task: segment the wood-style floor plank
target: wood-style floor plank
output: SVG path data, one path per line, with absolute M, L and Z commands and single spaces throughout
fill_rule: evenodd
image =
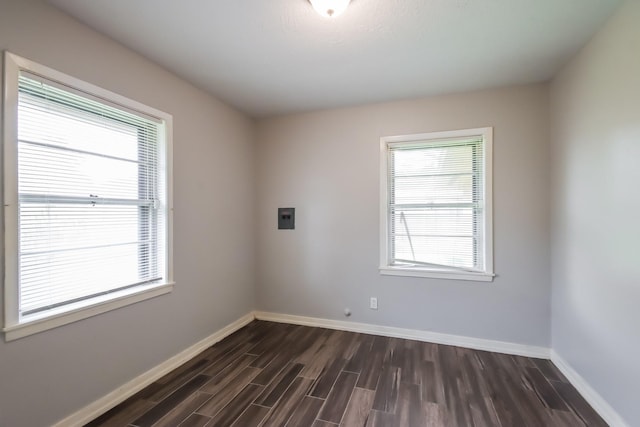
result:
M 385 354 L 384 352 L 379 351 L 372 354 L 360 373 L 357 385 L 358 387 L 370 390 L 376 390 L 377 385 L 382 368 Z
M 361 388 L 355 388 L 352 394 L 340 426 L 365 426 L 367 419 L 372 408 L 375 395 L 375 391 Z
M 339 424 L 343 416 L 358 378 L 358 374 L 351 372 L 343 371 L 338 377 L 333 388 L 327 397 L 326 402 L 318 418 L 321 420 Z
M 265 387 L 253 384 L 249 384 L 221 410 L 213 417 L 212 424 L 219 427 L 224 427 L 231 426 L 234 422 L 255 399 L 260 394 Z
M 214 360 L 212 364 L 207 367 L 202 373 L 211 377 L 215 377 L 230 366 L 233 366 L 238 363 L 238 359 L 242 357 L 242 360 L 254 360 L 255 356 L 246 355 L 245 352 L 252 347 L 252 343 L 245 343 L 226 353 L 217 359 Z
M 227 383 L 226 387 L 220 390 L 208 401 L 196 411 L 197 413 L 209 416 L 214 416 L 223 408 L 245 387 L 246 387 L 257 374 L 259 370 L 255 368 L 247 367 L 235 377 Z
M 400 382 L 400 368 L 387 365 L 381 373 L 379 383 L 374 400 L 373 409 L 385 412 L 395 412 L 395 410 Z
M 314 422 L 322 406 L 325 402 L 324 400 L 309 396 L 305 396 L 295 410 L 286 425 L 291 427 L 306 426 L 311 426 Z
M 271 382 L 254 402 L 259 405 L 269 407 L 273 407 L 302 370 L 303 365 L 298 363 L 290 364 L 283 369 Z
M 257 427 L 261 425 L 263 421 L 270 409 L 265 407 L 262 407 L 257 405 L 251 404 L 247 408 L 237 419 L 231 427 Z
M 346 365 L 346 360 L 341 358 L 336 358 L 327 366 L 319 376 L 310 394 L 312 396 L 325 399 L 328 395 L 342 369 Z
M 278 354 L 267 364 L 253 381 L 255 384 L 264 385 L 268 385 L 280 372 L 283 369 L 291 362 L 291 354 L 287 352 L 283 352 Z
M 578 418 L 582 420 L 583 423 L 590 427 L 603 427 L 608 425 L 604 421 L 577 391 L 572 385 L 564 382 L 552 381 L 553 386 L 564 400 L 571 408 Z
M 371 347 L 373 343 L 375 337 L 370 335 L 364 335 L 361 339 L 358 349 L 354 355 L 348 362 L 344 369 L 346 371 L 354 373 L 360 373 L 362 369 L 365 365 L 367 361 L 371 351 Z
M 535 368 L 525 368 L 528 377 L 532 384 L 533 389 L 546 406 L 552 409 L 564 411 L 568 411 L 567 405 L 558 394 L 541 372 Z
M 366 427 L 389 427 L 395 425 L 395 415 L 392 413 L 376 410 L 372 410 L 367 421 Z
M 291 416 L 297 407 L 306 395 L 312 384 L 313 380 L 301 377 L 297 377 L 267 416 L 263 424 L 263 427 L 278 427 L 285 426 Z
M 229 364 L 219 373 L 204 385 L 201 387 L 201 391 L 212 394 L 215 394 L 222 390 L 242 372 L 244 371 L 255 358 L 256 356 L 244 354 Z M 207 369 L 203 372 L 206 373 Z
M 177 426 L 188 418 L 195 410 L 201 406 L 213 396 L 210 394 L 199 392 L 192 394 L 174 408 L 153 425 L 153 427 L 168 427 Z
M 266 427 L 277 426 L 300 427 L 517 427 L 602 427 L 606 424 L 550 361 L 401 339 L 293 325 L 254 321 L 168 374 L 87 425 L 91 427 L 183 427 Z
M 180 404 L 192 394 L 199 390 L 200 387 L 209 381 L 210 377 L 205 375 L 198 375 L 155 406 L 132 423 L 134 425 L 138 427 L 147 427 L 151 426 Z
M 211 418 L 197 414 L 191 414 L 185 421 L 180 424 L 180 427 L 202 427 L 206 426 L 210 424 Z
M 536 359 L 531 359 L 534 364 L 547 379 L 551 381 L 558 381 L 568 383 L 568 380 L 550 360 Z
M 425 423 L 424 426 L 432 427 L 447 426 L 451 425 L 448 421 L 446 410 L 444 406 L 431 402 L 426 402 L 421 404 L 422 415 Z M 492 426 L 501 427 L 501 425 L 496 419 L 496 423 L 491 424 Z M 477 426 L 477 427 L 481 427 L 481 424 Z
M 127 425 L 145 413 L 155 405 L 154 403 L 134 396 L 91 422 L 87 424 L 87 427 L 119 427 Z
M 426 425 L 425 412 L 421 411 L 420 394 L 419 386 L 416 384 L 410 384 L 405 382 L 400 385 L 398 401 L 399 402 L 394 421 L 394 425 L 399 427 L 404 426 L 413 426 L 417 427 Z

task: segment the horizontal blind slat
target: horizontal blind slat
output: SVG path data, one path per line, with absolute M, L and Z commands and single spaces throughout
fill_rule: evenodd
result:
M 158 230 L 164 225 L 163 210 L 159 209 L 159 126 L 157 122 L 72 90 L 68 91 L 61 85 L 22 72 L 19 79 L 18 122 L 19 261 L 20 311 L 23 316 L 159 279 L 162 275 L 163 241 L 158 238 Z
M 481 263 L 480 243 L 483 237 L 482 223 L 478 220 L 483 214 L 484 198 L 483 137 L 465 137 L 434 141 L 420 141 L 409 143 L 388 143 L 389 157 L 388 169 L 389 183 L 389 239 L 391 247 L 391 265 L 405 265 L 412 262 L 419 265 L 445 266 L 473 270 Z

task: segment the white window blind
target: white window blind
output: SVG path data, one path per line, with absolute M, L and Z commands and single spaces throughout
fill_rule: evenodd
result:
M 452 272 L 478 274 L 492 274 L 489 257 L 491 249 L 487 237 L 487 162 L 486 137 L 485 133 L 471 134 L 463 132 L 453 132 L 436 135 L 422 135 L 394 138 L 390 141 L 384 141 L 386 207 L 383 213 L 385 228 L 382 268 L 399 269 L 410 269 L 435 272 Z
M 20 71 L 18 86 L 17 172 L 18 190 L 18 247 L 19 315 L 26 316 L 129 288 L 165 280 L 166 237 L 165 232 L 166 209 L 161 208 L 161 199 L 166 189 L 161 178 L 159 139 L 163 128 L 160 121 L 53 82 L 25 71 Z

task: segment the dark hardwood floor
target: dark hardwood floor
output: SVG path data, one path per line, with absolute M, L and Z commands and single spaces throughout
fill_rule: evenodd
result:
M 240 427 L 261 426 L 323 427 L 348 426 L 498 426 L 507 427 L 534 426 L 607 426 L 604 422 L 569 383 L 550 361 L 527 358 L 401 339 L 259 321 L 254 321 L 92 422 L 88 426 L 236 426 Z

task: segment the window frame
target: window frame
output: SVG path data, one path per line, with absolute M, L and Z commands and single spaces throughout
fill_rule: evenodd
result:
M 172 144 L 172 116 L 161 111 L 9 52 L 5 50 L 4 59 L 2 153 L 4 157 L 2 163 L 4 213 L 4 321 L 3 330 L 6 342 L 93 316 L 171 292 L 174 286 L 173 273 L 173 215 Z M 164 233 L 166 237 L 165 258 L 165 270 L 161 282 L 114 292 L 47 311 L 38 316 L 31 316 L 27 319 L 21 319 L 19 312 L 19 236 L 17 139 L 18 133 L 18 79 L 21 71 L 37 75 L 63 86 L 69 90 L 118 108 L 156 119 L 163 123 L 163 131 L 159 132 L 160 153 L 159 178 L 166 190 L 161 204 L 165 215 Z
M 493 222 L 492 199 L 492 178 L 493 172 L 492 165 L 493 131 L 492 127 L 479 128 L 382 137 L 380 141 L 380 245 L 379 274 L 384 275 L 461 280 L 491 282 L 495 276 L 493 266 Z M 444 268 L 395 266 L 390 264 L 391 254 L 389 232 L 390 228 L 389 201 L 390 180 L 388 167 L 390 144 L 423 145 L 441 142 L 446 139 L 467 138 L 477 137 L 482 136 L 484 147 L 484 192 L 485 196 L 484 217 L 484 247 L 482 252 L 484 257 L 484 269 L 480 272 L 472 272 L 453 268 L 449 269 Z

